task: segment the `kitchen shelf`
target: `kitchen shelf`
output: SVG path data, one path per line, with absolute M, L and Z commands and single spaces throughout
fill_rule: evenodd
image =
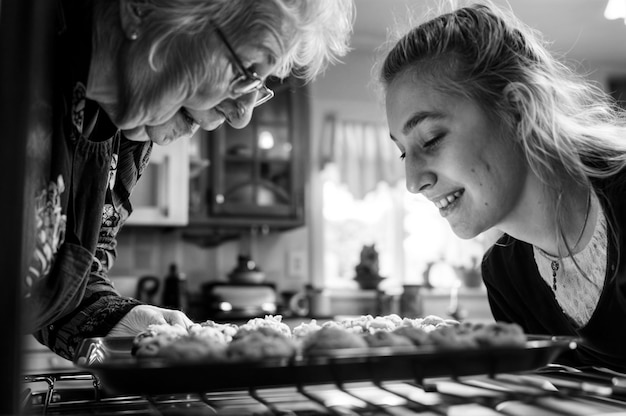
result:
M 242 129 L 235 129 L 226 125 L 216 131 L 205 133 L 203 137 L 197 137 L 191 147 L 197 154 L 192 154 L 191 159 L 210 160 L 209 167 L 190 179 L 189 224 L 184 228 L 183 237 L 187 240 L 203 246 L 212 246 L 234 238 L 253 227 L 265 228 L 271 231 L 281 231 L 304 226 L 304 189 L 309 138 L 309 98 L 305 85 L 299 80 L 289 78 L 283 81 L 269 80 L 267 86 L 275 91 L 275 98 L 256 109 L 248 126 Z

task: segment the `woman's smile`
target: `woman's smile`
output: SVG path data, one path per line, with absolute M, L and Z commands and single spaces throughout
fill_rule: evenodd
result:
M 445 196 L 434 200 L 434 204 L 440 211 L 441 216 L 445 218 L 446 217 L 461 203 L 460 199 L 464 191 L 460 190 L 461 191 L 456 191 Z

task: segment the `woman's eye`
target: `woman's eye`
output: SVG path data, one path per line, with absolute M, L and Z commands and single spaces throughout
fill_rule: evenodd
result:
M 441 142 L 442 138 L 443 140 L 444 135 L 436 135 L 431 139 L 425 142 L 423 146 L 424 149 L 432 150 L 438 146 Z
M 400 160 L 405 160 L 406 154 L 404 151 L 400 156 Z

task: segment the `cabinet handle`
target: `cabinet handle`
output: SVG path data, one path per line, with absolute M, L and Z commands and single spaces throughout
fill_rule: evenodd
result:
M 172 203 L 170 194 L 171 190 L 169 182 L 170 176 L 170 155 L 166 154 L 163 159 L 162 165 L 159 171 L 159 181 L 158 202 L 159 208 L 163 216 L 167 218 L 169 216 L 168 207 Z

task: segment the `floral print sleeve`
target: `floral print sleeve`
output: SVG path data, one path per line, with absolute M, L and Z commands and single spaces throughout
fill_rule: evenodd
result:
M 125 314 L 141 303 L 133 298 L 121 297 L 107 277 L 116 257 L 116 237 L 119 230 L 132 210 L 128 198 L 130 191 L 136 182 L 149 158 L 150 144 L 140 143 L 126 143 L 122 145 L 118 144 L 113 147 L 117 150 L 110 159 L 110 170 L 107 178 L 104 202 L 100 218 L 101 222 L 94 254 L 86 258 L 87 252 L 66 242 L 63 248 L 73 254 L 59 253 L 62 260 L 72 258 L 65 274 L 62 267 L 59 271 L 68 282 L 74 279 L 79 283 L 85 282 L 84 292 L 80 298 L 80 303 L 74 307 L 66 308 L 62 317 L 44 326 L 35 333 L 36 338 L 64 358 L 72 359 L 83 338 L 106 336 Z M 74 271 L 81 269 L 78 265 L 82 260 L 89 261 L 88 276 L 78 281 Z M 122 140 L 119 134 L 117 140 Z

